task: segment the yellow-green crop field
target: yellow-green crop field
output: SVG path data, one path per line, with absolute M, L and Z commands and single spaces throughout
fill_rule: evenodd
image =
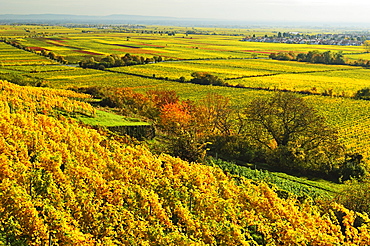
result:
M 186 35 L 178 34 L 175 36 L 170 36 L 155 34 L 125 33 L 116 33 L 112 34 L 100 33 L 89 33 L 85 34 L 74 34 L 53 36 L 34 38 L 27 38 L 19 39 L 20 43 L 29 47 L 41 48 L 56 52 L 58 54 L 64 56 L 68 59 L 73 59 L 73 57 L 94 56 L 114 54 L 123 54 L 127 53 L 145 56 L 143 57 L 160 56 L 169 59 L 174 59 L 178 60 L 191 59 L 238 58 L 266 57 L 271 53 L 292 51 L 297 52 L 307 52 L 311 50 L 315 50 L 324 51 L 328 50 L 350 54 L 352 59 L 354 53 L 363 53 L 363 48 L 355 46 L 326 46 L 320 45 L 290 44 L 247 42 L 241 42 L 241 36 L 199 35 Z
M 32 36 L 49 35 L 71 34 L 72 33 L 80 33 L 85 30 L 91 31 L 92 30 L 96 30 L 98 29 L 88 28 L 89 29 L 83 28 L 69 28 L 61 26 L 41 25 L 0 25 L 0 36 L 4 37 L 15 38 L 19 38 Z
M 321 93 L 330 91 L 333 96 L 301 95 L 316 108 L 330 123 L 339 129 L 342 142 L 350 149 L 370 158 L 370 102 L 350 98 L 356 91 L 370 86 L 370 70 L 355 66 L 313 64 L 290 61 L 279 61 L 267 59 L 269 54 L 275 52 L 306 52 L 314 50 L 336 52 L 341 51 L 348 60 L 361 59 L 370 59 L 370 55 L 364 52 L 363 47 L 355 46 L 335 46 L 246 42 L 239 41 L 244 37 L 236 35 L 270 35 L 280 30 L 264 29 L 192 28 L 178 27 L 146 27 L 142 29 L 135 29 L 111 27 L 113 29 L 55 27 L 51 26 L 0 26 L 0 37 L 9 39 L 30 48 L 32 52 L 22 50 L 0 41 L 0 74 L 13 74 L 44 81 L 51 87 L 64 88 L 95 86 L 128 87 L 140 92 L 150 89 L 159 89 L 174 90 L 184 99 L 196 100 L 203 97 L 208 93 L 217 93 L 231 98 L 233 105 L 241 108 L 257 97 L 265 97 L 271 95 L 274 89 L 294 91 L 305 91 Z M 128 53 L 145 57 L 161 56 L 166 61 L 142 65 L 108 68 L 104 70 L 82 69 L 75 65 L 63 65 L 40 55 L 41 50 L 52 51 L 57 55 L 65 57 L 71 64 L 93 57 L 103 57 L 110 54 L 123 55 Z M 231 85 L 242 85 L 248 88 L 238 88 L 200 85 L 176 82 L 182 76 L 189 82 L 192 72 L 207 72 L 220 77 Z M 160 31 L 177 31 L 175 36 L 157 33 Z M 187 31 L 202 31 L 202 34 L 186 34 Z M 319 30 L 305 30 L 312 33 L 319 33 Z
M 0 65 L 3 66 L 8 66 L 29 65 L 40 65 L 53 64 L 57 64 L 57 63 L 46 58 L 42 56 L 32 53 L 19 49 L 16 48 L 4 43 L 0 42 Z
M 280 74 L 273 76 L 258 77 L 238 79 L 232 81 L 232 84 L 241 84 L 248 87 L 276 88 L 281 90 L 300 91 L 305 91 L 322 93 L 330 91 L 333 95 L 350 97 L 354 95 L 358 90 L 369 86 L 369 82 L 370 70 L 359 68 L 361 69 L 338 70 L 331 70 L 313 73 L 285 74 Z
M 370 70 L 363 68 L 339 65 L 334 65 L 314 64 L 286 61 L 282 61 L 259 59 L 233 59 L 229 60 L 212 60 L 194 61 L 172 62 L 163 62 L 153 64 L 112 68 L 107 70 L 139 75 L 168 78 L 174 80 L 180 77 L 190 80 L 192 72 L 209 72 L 226 80 L 228 84 L 235 85 L 242 85 L 246 87 L 256 88 L 288 90 L 293 91 L 307 91 L 319 93 L 323 93 L 330 90 L 336 95 L 352 96 L 357 91 L 367 86 L 369 81 Z

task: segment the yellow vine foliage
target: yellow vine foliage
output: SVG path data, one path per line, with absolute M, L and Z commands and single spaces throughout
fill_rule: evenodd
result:
M 235 180 L 218 168 L 189 163 L 167 155 L 156 156 L 142 146 L 126 146 L 91 129 L 84 128 L 72 120 L 54 117 L 49 111 L 57 106 L 54 97 L 64 102 L 64 109 L 73 109 L 81 104 L 69 99 L 69 95 L 49 90 L 15 86 L 1 81 L 0 141 L 0 244 L 35 245 L 308 245 L 370 245 L 369 220 L 365 214 L 357 214 L 335 203 L 322 207 L 307 203 L 301 203 L 294 199 L 281 199 L 266 183 L 257 183 L 242 179 Z M 361 217 L 363 223 L 356 225 L 356 217 Z M 9 102 L 13 101 L 14 110 L 9 110 Z M 83 105 L 85 111 L 90 107 Z
M 19 86 L 8 82 L 0 80 L 0 111 L 8 111 L 12 113 L 22 112 L 50 114 L 54 110 L 60 110 L 72 113 L 77 113 L 89 115 L 94 115 L 95 111 L 92 106 L 79 100 L 90 98 L 89 95 L 82 94 L 67 90 L 61 90 L 45 88 L 39 88 L 23 86 Z

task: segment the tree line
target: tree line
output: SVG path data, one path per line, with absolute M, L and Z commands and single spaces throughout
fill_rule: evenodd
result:
M 132 55 L 128 53 L 127 53 L 123 56 L 121 56 L 113 54 L 102 58 L 96 57 L 91 57 L 83 61 L 79 62 L 80 67 L 85 68 L 90 68 L 103 70 L 106 68 L 125 66 L 139 65 L 163 61 L 163 58 L 160 56 L 155 56 L 151 58 L 145 58 L 142 56 Z
M 310 51 L 306 53 L 282 52 L 278 53 L 271 53 L 268 58 L 279 60 L 295 61 L 304 62 L 316 63 L 329 64 L 343 65 L 347 63 L 346 62 L 343 56 L 342 52 L 336 52 L 326 51 L 322 53 L 318 51 L 314 50 L 316 51 Z
M 284 52 L 274 53 L 270 53 L 269 58 L 277 60 L 296 61 L 302 62 L 317 63 L 323 64 L 344 65 L 348 65 L 366 67 L 370 67 L 370 61 L 368 60 L 360 59 L 352 61 L 349 61 L 345 59 L 342 52 L 333 52 L 329 51 L 321 52 L 314 50 L 315 51 L 310 51 L 306 53 Z
M 164 152 L 191 162 L 202 162 L 206 156 L 215 156 L 230 160 L 239 160 L 245 163 L 264 163 L 275 170 L 304 174 L 312 174 L 334 180 L 346 180 L 352 177 L 360 177 L 366 174 L 362 156 L 357 153 L 348 153 L 344 146 L 340 144 L 337 130 L 327 124 L 324 118 L 320 116 L 312 106 L 307 104 L 303 98 L 290 93 L 279 92 L 268 98 L 258 98 L 252 101 L 247 107 L 241 108 L 233 107 L 229 98 L 216 94 L 210 94 L 198 101 L 181 100 L 175 91 L 159 90 L 150 90 L 143 94 L 124 88 L 106 88 L 92 87 L 80 89 L 81 92 L 89 93 L 102 99 L 101 105 L 115 108 L 123 115 L 139 115 L 152 122 L 159 136 L 151 146 L 153 152 L 160 153 Z

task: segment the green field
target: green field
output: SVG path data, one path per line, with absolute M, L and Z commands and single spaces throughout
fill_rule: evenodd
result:
M 125 117 L 115 114 L 107 112 L 101 110 L 97 110 L 94 117 L 80 116 L 77 118 L 83 122 L 83 123 L 95 126 L 111 127 L 114 126 L 136 126 L 151 125 L 148 123 L 144 122 L 140 122 L 140 120 Z

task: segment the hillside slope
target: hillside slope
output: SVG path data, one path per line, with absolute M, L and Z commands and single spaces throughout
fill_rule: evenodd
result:
M 61 116 L 57 112 L 94 114 L 94 110 L 87 104 L 73 100 L 85 96 L 67 91 L 21 87 L 0 80 L 0 245 L 281 245 L 370 245 L 370 236 L 367 216 L 356 214 L 334 203 L 319 207 L 308 202 L 301 203 L 292 198 L 282 199 L 267 184 L 232 178 L 224 174 L 219 168 L 187 163 L 179 159 L 166 155 L 155 156 L 142 146 L 123 145 L 119 141 L 101 134 L 95 130 L 84 128 L 72 119 Z

